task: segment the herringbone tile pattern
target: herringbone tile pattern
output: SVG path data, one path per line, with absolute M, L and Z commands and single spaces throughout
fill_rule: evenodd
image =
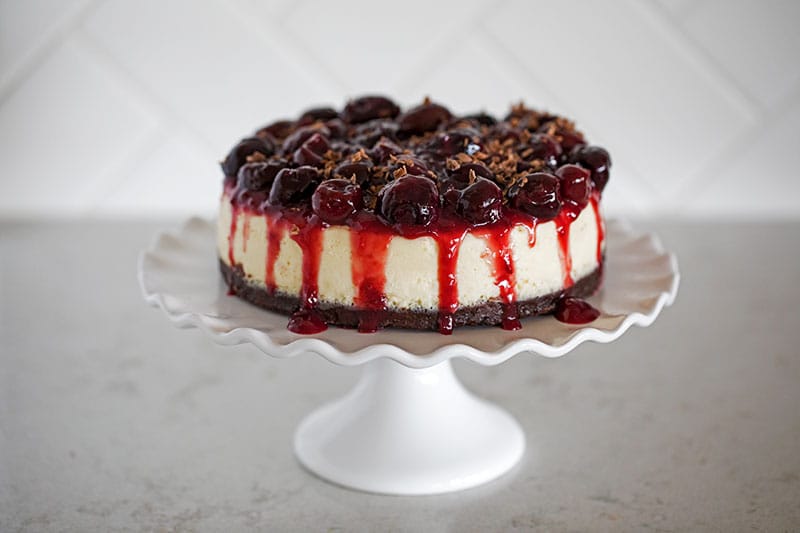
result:
M 366 92 L 385 92 L 407 105 L 429 95 L 464 113 L 480 106 L 499 114 L 517 100 L 573 116 L 592 139 L 610 149 L 615 163 L 606 204 L 611 213 L 639 216 L 669 215 L 745 217 L 800 216 L 800 3 L 789 1 L 722 0 L 560 1 L 534 0 L 378 3 L 359 0 L 323 1 L 56 0 L 0 1 L 0 215 L 94 214 L 101 215 L 212 213 L 221 182 L 216 163 L 236 139 L 265 122 L 323 103 L 341 105 L 347 97 Z

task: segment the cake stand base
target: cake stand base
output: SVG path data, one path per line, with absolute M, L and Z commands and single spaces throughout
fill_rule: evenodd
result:
M 476 397 L 464 388 L 454 374 L 450 362 L 446 361 L 424 369 L 412 369 L 388 359 L 380 359 L 368 363 L 357 386 L 342 399 L 324 406 L 306 417 L 296 431 L 294 443 L 296 456 L 306 468 L 320 477 L 343 486 L 369 492 L 404 495 L 434 494 L 470 488 L 494 479 L 511 469 L 521 458 L 525 445 L 524 433 L 518 423 L 505 411 Z

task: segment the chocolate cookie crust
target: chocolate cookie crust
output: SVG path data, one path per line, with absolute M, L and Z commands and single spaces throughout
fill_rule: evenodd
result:
M 265 288 L 248 283 L 240 266 L 231 267 L 219 259 L 220 271 L 229 288 L 239 297 L 261 308 L 289 315 L 302 306 L 299 296 L 280 293 L 270 294 Z M 598 290 L 602 282 L 602 262 L 601 265 L 589 274 L 577 280 L 573 286 L 568 289 L 517 302 L 519 318 L 548 314 L 553 312 L 559 299 L 568 296 L 580 298 L 588 297 Z M 387 309 L 381 312 L 379 326 L 409 329 L 438 330 L 438 311 L 420 311 Z M 466 326 L 490 326 L 502 324 L 504 313 L 502 304 L 498 301 L 489 301 L 479 306 L 461 307 L 454 313 L 454 323 L 455 327 Z M 357 328 L 364 311 L 351 307 L 336 306 L 331 304 L 320 303 L 317 309 L 327 324 L 350 328 Z M 375 311 L 366 311 L 374 316 Z

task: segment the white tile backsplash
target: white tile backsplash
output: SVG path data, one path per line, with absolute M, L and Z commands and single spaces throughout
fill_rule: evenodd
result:
M 774 104 L 789 94 L 800 82 L 800 2 L 787 0 L 770 2 L 759 2 L 748 0 L 709 0 L 694 11 L 686 22 L 686 29 L 748 92 L 766 107 Z
M 156 119 L 136 101 L 131 99 L 127 90 L 88 57 L 75 42 L 67 40 L 14 92 L 0 105 L 0 163 L 2 170 L 0 181 L 0 213 L 57 212 L 80 213 L 94 200 L 92 192 L 103 180 L 112 179 L 108 171 L 116 170 L 131 148 L 156 131 Z
M 800 32 L 795 31 L 800 14 L 798 2 L 756 0 L 530 1 L 403 2 L 250 0 L 160 1 L 95 0 L 0 2 L 0 215 L 213 213 L 221 184 L 217 162 L 236 140 L 264 123 L 321 103 L 342 105 L 347 97 L 365 92 L 386 92 L 407 106 L 427 95 L 463 112 L 484 108 L 502 115 L 517 100 L 572 116 L 593 140 L 609 149 L 615 162 L 606 202 L 609 212 L 626 215 L 800 216 Z
M 7 82 L 15 70 L 22 67 L 27 59 L 52 36 L 55 31 L 68 15 L 72 11 L 82 4 L 82 0 L 30 0 L 26 1 L 0 0 L 0 86 Z

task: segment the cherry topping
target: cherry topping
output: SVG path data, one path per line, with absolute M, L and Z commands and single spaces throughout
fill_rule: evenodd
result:
M 398 178 L 409 174 L 414 175 L 425 175 L 429 170 L 426 164 L 418 158 L 403 154 L 396 156 L 396 160 L 393 164 L 389 166 L 389 172 L 391 176 Z
M 523 183 L 519 186 L 513 187 L 511 191 L 512 196 L 511 200 L 513 207 L 544 220 L 554 218 L 560 210 L 561 206 L 560 193 L 560 180 L 552 174 L 541 172 L 526 175 Z
M 481 125 L 486 126 L 494 126 L 497 122 L 496 118 L 484 112 L 479 112 L 471 114 L 461 117 L 465 120 L 474 121 Z
M 502 192 L 498 186 L 493 182 L 485 178 L 480 177 L 462 191 L 457 204 L 457 212 L 466 219 L 475 225 L 481 225 L 495 222 L 500 219 L 502 206 Z
M 591 177 L 594 184 L 597 189 L 602 192 L 608 182 L 611 163 L 610 156 L 606 150 L 597 146 L 582 145 L 574 148 L 570 156 L 570 160 L 591 171 Z
M 291 315 L 287 328 L 291 332 L 299 334 L 306 334 L 306 335 L 319 333 L 327 329 L 327 325 L 318 311 L 314 309 L 301 308 Z
M 379 96 L 365 96 L 349 101 L 346 105 L 342 114 L 342 118 L 346 121 L 352 124 L 359 124 L 373 119 L 384 118 L 394 118 L 399 114 L 400 109 L 394 102 L 387 98 Z
M 573 324 L 583 324 L 591 322 L 598 318 L 601 312 L 582 299 L 571 297 L 564 297 L 558 300 L 554 314 L 555 318 L 561 322 Z
M 330 130 L 324 125 L 317 124 L 312 126 L 304 126 L 299 128 L 285 139 L 282 145 L 281 149 L 284 154 L 291 154 L 299 148 L 314 134 L 318 133 L 326 138 L 330 136 Z
M 570 164 L 561 167 L 556 171 L 556 175 L 561 179 L 561 196 L 565 200 L 573 203 L 581 209 L 587 205 L 590 193 L 589 171 L 576 165 Z
M 298 121 L 299 125 L 306 125 L 318 121 L 326 121 L 332 119 L 338 118 L 338 112 L 334 109 L 330 107 L 318 107 L 316 108 L 308 109 L 303 113 Z
M 442 211 L 449 214 L 453 214 L 457 213 L 458 203 L 461 197 L 461 191 L 456 188 L 449 188 L 441 195 L 442 199 Z
M 474 173 L 476 177 L 482 177 L 490 180 L 494 180 L 494 173 L 487 167 L 480 163 L 468 163 L 460 166 L 459 168 L 449 171 L 447 178 L 443 179 L 442 183 L 445 189 L 453 188 L 458 189 L 463 189 L 471 183 L 470 173 Z
M 346 162 L 336 167 L 334 171 L 335 176 L 349 180 L 354 177 L 356 181 L 359 185 L 364 185 L 370 180 L 373 168 L 373 164 L 367 159 L 363 159 L 356 162 Z
M 491 131 L 491 136 L 496 139 L 502 144 L 509 145 L 515 145 L 521 142 L 522 139 L 520 130 L 511 126 L 507 123 L 503 122 L 504 123 L 498 123 Z
M 298 165 L 319 166 L 322 164 L 323 158 L 305 146 L 302 146 L 293 153 L 292 158 L 293 162 Z
M 378 209 L 383 218 L 393 224 L 412 227 L 429 225 L 438 215 L 437 211 L 439 203 L 438 192 L 432 180 L 422 176 L 407 175 L 392 182 L 381 190 L 378 197 Z
M 312 196 L 312 207 L 315 213 L 325 222 L 331 224 L 340 224 L 362 207 L 362 191 L 358 185 L 346 179 L 331 179 L 321 183 L 314 192 Z
M 391 156 L 403 153 L 403 149 L 394 142 L 386 138 L 381 138 L 368 153 L 371 159 L 378 163 L 383 164 L 390 160 Z
M 409 110 L 404 113 L 398 118 L 399 132 L 405 135 L 420 135 L 436 129 L 442 124 L 450 120 L 451 114 L 449 110 L 443 106 L 432 102 L 426 99 L 424 103 Z
M 551 137 L 544 134 L 533 134 L 529 142 L 532 153 L 522 152 L 526 154 L 526 159 L 531 160 L 542 160 L 547 165 L 553 168 L 557 166 L 560 157 L 562 153 L 562 147 Z
M 347 132 L 347 125 L 339 118 L 334 118 L 325 122 L 325 125 L 328 129 L 330 133 L 331 138 L 336 139 L 342 139 L 346 136 Z
M 303 143 L 293 154 L 293 161 L 298 165 L 306 165 L 317 166 L 321 164 L 323 159 L 322 155 L 330 149 L 330 144 L 327 138 L 317 132 L 315 132 L 303 142 Z
M 295 125 L 294 121 L 286 120 L 280 120 L 272 123 L 261 128 L 256 132 L 256 136 L 262 138 L 266 138 L 278 140 L 284 139 L 286 137 L 291 133 Z
M 552 135 L 559 143 L 564 153 L 567 154 L 576 146 L 586 144 L 583 135 L 572 127 L 570 123 L 562 119 L 557 118 L 544 123 L 539 127 L 539 131 L 545 133 Z
M 238 185 L 241 189 L 253 191 L 269 190 L 275 178 L 279 171 L 287 166 L 285 162 L 280 160 L 272 160 L 270 161 L 260 161 L 247 163 L 240 168 L 238 174 Z
M 480 147 L 476 132 L 465 129 L 458 129 L 450 131 L 444 132 L 437 135 L 427 143 L 426 149 L 435 153 L 441 156 L 451 156 L 458 153 L 469 152 L 470 146 L 474 149 L 472 153 L 479 151 Z
M 239 142 L 229 153 L 221 164 L 224 173 L 226 177 L 235 177 L 241 166 L 247 162 L 247 157 L 257 153 L 267 158 L 274 153 L 274 147 L 268 138 L 250 137 L 252 138 L 246 138 Z
M 296 206 L 302 204 L 310 198 L 314 190 L 319 183 L 320 179 L 319 173 L 316 168 L 309 166 L 302 166 L 295 169 L 286 168 L 277 173 L 270 190 L 269 201 L 270 205 L 289 206 Z
M 358 125 L 355 129 L 353 141 L 367 148 L 373 147 L 377 141 L 384 137 L 388 139 L 395 139 L 398 129 L 397 123 L 391 120 L 380 119 L 376 119 Z

